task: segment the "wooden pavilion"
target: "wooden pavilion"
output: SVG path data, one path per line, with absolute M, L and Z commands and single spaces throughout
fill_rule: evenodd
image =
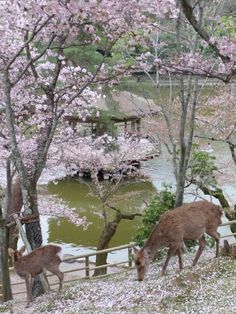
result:
M 107 133 L 113 136 L 117 136 L 117 133 L 129 131 L 134 134 L 141 134 L 141 119 L 148 116 L 156 115 L 160 113 L 160 107 L 155 104 L 153 100 L 144 98 L 126 91 L 114 91 L 106 95 L 100 95 L 100 97 L 94 105 L 94 114 L 83 119 L 76 116 L 68 117 L 68 120 L 75 124 L 79 123 L 85 126 L 84 131 L 85 135 L 93 134 L 97 136 Z

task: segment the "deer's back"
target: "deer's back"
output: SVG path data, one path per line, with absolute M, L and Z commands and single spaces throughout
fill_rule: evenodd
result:
M 31 273 L 32 277 L 33 276 L 37 275 L 42 272 L 44 268 L 47 269 L 47 265 L 51 263 L 57 263 L 59 264 L 61 260 L 57 254 L 61 251 L 61 247 L 54 245 L 47 245 L 43 247 L 41 247 L 31 252 L 27 255 L 22 257 L 19 261 L 15 261 L 15 269 L 19 276 L 23 276 L 27 273 Z
M 173 210 L 168 211 L 162 215 L 157 226 L 157 228 L 161 233 L 168 243 L 172 241 L 181 241 L 185 239 L 193 240 L 197 239 L 208 230 L 213 229 L 218 227 L 221 222 L 221 218 L 222 212 L 219 206 L 206 201 L 192 202 L 194 203 L 185 204 Z

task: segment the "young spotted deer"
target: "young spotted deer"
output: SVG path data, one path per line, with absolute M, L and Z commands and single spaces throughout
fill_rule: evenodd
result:
M 15 251 L 9 247 L 8 252 L 12 258 L 13 264 L 16 272 L 21 278 L 25 279 L 27 291 L 27 304 L 29 305 L 30 302 L 32 302 L 32 278 L 41 273 L 45 270 L 47 270 L 56 275 L 59 279 L 59 292 L 62 288 L 63 274 L 59 269 L 59 266 L 61 262 L 61 259 L 59 255 L 61 251 L 61 247 L 54 245 L 47 245 L 42 247 L 41 247 L 34 250 L 27 255 L 23 256 L 22 254 L 25 250 L 25 247 L 22 247 L 19 251 Z
M 177 208 L 170 210 L 163 214 L 151 233 L 141 250 L 134 247 L 134 258 L 139 281 L 143 280 L 151 260 L 159 249 L 163 246 L 169 247 L 166 259 L 162 269 L 162 274 L 164 274 L 171 256 L 177 254 L 178 256 L 180 270 L 183 270 L 183 265 L 181 252 L 182 246 L 184 240 L 199 240 L 199 247 L 193 262 L 193 266 L 195 266 L 199 258 L 202 253 L 206 243 L 204 233 L 206 233 L 211 236 L 216 240 L 216 257 L 218 257 L 219 251 L 219 242 L 220 234 L 216 231 L 221 222 L 222 211 L 221 207 L 207 201 L 197 201 L 187 204 L 185 204 Z

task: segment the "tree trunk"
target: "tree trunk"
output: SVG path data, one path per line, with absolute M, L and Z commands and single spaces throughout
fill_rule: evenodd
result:
M 134 220 L 136 216 L 142 216 L 140 213 L 122 214 L 119 209 L 109 205 L 108 207 L 116 211 L 116 216 L 114 220 L 113 221 L 106 224 L 97 247 L 97 250 L 100 250 L 107 249 L 110 242 L 116 231 L 119 224 L 122 219 L 130 220 Z M 96 257 L 96 266 L 100 266 L 106 264 L 107 262 L 107 253 L 102 253 L 104 254 L 98 254 Z M 107 274 L 107 267 L 105 267 L 100 269 L 96 269 L 93 276 L 97 276 L 105 274 Z
M 5 220 L 4 220 L 1 215 L 0 220 L 0 282 L 2 286 L 1 288 L 2 298 L 1 298 L 3 302 L 7 301 L 12 299 L 12 294 L 11 290 L 9 272 L 8 257 L 7 250 L 6 235 L 6 231 Z
M 175 207 L 178 207 L 182 205 L 183 203 L 184 194 L 185 184 L 185 175 L 184 177 L 183 173 L 181 169 L 179 176 L 178 177 L 177 183 L 176 192 Z
M 114 235 L 117 229 L 120 219 L 118 222 L 116 218 L 114 221 L 108 223 L 105 227 L 101 236 L 98 246 L 97 245 L 97 250 L 100 250 L 107 249 L 110 241 Z M 96 266 L 98 266 L 103 265 L 107 263 L 107 257 L 108 253 L 101 253 L 103 254 L 98 254 L 96 257 Z M 94 274 L 93 276 L 97 276 L 105 274 L 107 274 L 107 267 L 103 267 L 105 268 L 95 269 Z
M 37 192 L 36 183 L 37 182 L 30 182 L 30 184 L 23 184 L 26 182 L 22 182 L 22 187 L 24 207 L 24 214 L 25 216 L 33 214 L 38 214 Z M 40 221 L 38 221 L 34 222 L 26 223 L 25 226 L 26 235 L 32 249 L 33 250 L 41 246 L 42 244 L 42 235 Z M 44 292 L 44 290 L 40 279 L 39 276 L 36 276 L 33 281 L 33 285 L 32 292 L 33 296 L 36 297 L 42 295 Z
M 24 216 L 35 214 L 39 214 L 38 209 L 37 197 L 37 193 L 36 182 L 34 182 L 30 181 L 29 183 L 25 184 L 25 182 L 22 182 L 23 204 L 24 202 Z M 25 229 L 27 237 L 28 240 L 31 246 L 32 250 L 41 246 L 42 244 L 42 236 L 40 222 L 38 221 L 36 222 L 28 223 L 25 225 Z
M 232 143 L 229 143 L 229 146 L 231 154 L 233 160 L 235 165 L 236 165 L 236 145 Z

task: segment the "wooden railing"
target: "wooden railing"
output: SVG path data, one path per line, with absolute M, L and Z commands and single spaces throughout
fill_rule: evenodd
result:
M 220 225 L 220 227 L 222 226 L 233 225 L 231 224 L 236 224 L 236 220 L 231 220 L 233 221 L 229 221 Z M 224 238 L 232 236 L 236 236 L 236 232 L 232 233 L 231 233 L 227 235 L 221 236 L 221 238 Z
M 92 272 L 97 269 L 115 267 L 117 268 L 115 273 L 123 271 L 128 268 L 132 268 L 132 249 L 134 242 L 129 244 L 123 245 L 103 250 L 90 252 L 90 253 L 81 254 L 76 256 L 63 258 L 63 262 L 73 262 L 73 261 L 77 262 L 81 260 L 83 261 L 84 266 L 63 271 L 65 278 L 64 283 L 70 283 L 76 281 L 80 279 L 91 278 L 92 276 Z M 127 258 L 123 261 L 108 263 L 104 265 L 98 266 L 94 266 L 95 262 L 91 262 L 91 257 L 99 254 L 106 253 L 110 253 L 116 251 L 122 250 L 127 248 Z M 13 295 L 24 294 L 26 295 L 25 282 L 21 280 L 14 283 L 12 283 Z M 58 286 L 58 282 L 50 280 L 53 276 L 55 279 L 55 276 L 51 274 L 47 274 L 50 284 L 50 286 Z M 232 221 L 225 223 L 221 224 L 220 226 L 224 226 L 234 224 L 236 224 L 236 220 Z M 67 275 L 72 274 L 70 273 L 79 273 L 73 278 L 67 278 Z M 231 233 L 227 235 L 221 236 L 222 239 L 227 237 L 236 235 L 236 233 Z M 14 291 L 16 287 L 20 287 L 18 286 L 23 285 L 22 289 L 17 288 L 17 291 Z M 94 278 L 99 278 L 105 275 L 97 276 Z M 84 271 L 84 275 L 80 273 Z M 108 269 L 108 274 L 111 274 Z
M 83 260 L 84 266 L 66 270 L 63 271 L 65 279 L 64 278 L 64 283 L 69 283 L 83 279 L 92 277 L 92 272 L 97 269 L 115 267 L 117 268 L 115 273 L 120 272 L 128 268 L 132 268 L 132 256 L 131 252 L 133 243 L 123 245 L 111 248 L 98 251 L 94 251 L 89 253 L 81 254 L 76 256 L 63 258 L 63 262 L 73 262 L 73 261 L 77 262 Z M 125 250 L 123 249 L 127 249 L 127 258 L 123 261 L 109 263 L 99 266 L 94 266 L 94 263 L 89 259 L 93 256 L 104 253 L 108 253 L 120 250 Z M 24 294 L 26 293 L 25 286 L 25 281 L 19 279 L 19 281 L 12 283 L 13 295 Z M 56 277 L 52 274 L 47 273 L 47 277 L 50 283 L 50 286 L 58 286 L 58 282 L 50 281 L 50 277 Z M 73 278 L 68 278 L 67 274 L 76 273 L 77 271 L 78 275 Z M 105 275 L 97 276 L 95 277 L 98 278 Z M 23 285 L 22 290 L 18 288 Z M 109 271 L 109 269 L 107 274 L 111 274 Z M 80 273 L 84 271 L 84 275 Z

